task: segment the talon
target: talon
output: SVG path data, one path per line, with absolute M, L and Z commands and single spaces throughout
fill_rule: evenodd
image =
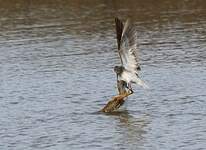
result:
M 132 94 L 134 93 L 132 89 L 129 89 L 131 95 Z
M 129 82 L 127 87 L 130 92 L 130 94 L 133 94 L 134 93 L 131 86 L 131 82 L 130 84 Z

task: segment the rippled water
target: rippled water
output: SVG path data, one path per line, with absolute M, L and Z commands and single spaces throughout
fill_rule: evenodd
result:
M 206 133 L 206 31 L 206 2 L 202 0 L 184 0 L 180 1 L 159 0 L 155 2 L 150 0 L 110 1 L 93 0 L 89 1 L 62 0 L 44 1 L 12 0 L 14 1 L 2 1 L 0 7 L 0 150 L 13 149 L 17 150 L 27 149 L 95 149 L 166 150 L 178 149 L 193 150 L 205 149 Z M 135 94 L 129 97 L 124 109 L 112 114 L 105 114 L 97 113 L 117 91 L 115 87 L 115 75 L 112 67 L 120 62 L 117 54 L 114 24 L 115 15 L 125 19 L 130 16 L 138 29 L 140 54 L 142 71 L 140 76 L 150 85 L 150 90 L 145 91 L 138 86 L 134 87 Z

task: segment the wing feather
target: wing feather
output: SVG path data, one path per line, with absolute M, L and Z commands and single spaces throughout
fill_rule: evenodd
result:
M 123 65 L 123 61 L 121 56 L 120 53 L 121 37 L 122 39 L 123 26 L 124 28 L 122 21 L 120 19 L 116 18 L 115 18 L 116 32 L 117 42 L 118 48 L 118 52 L 121 60 L 121 64 Z
M 116 30 L 116 34 L 118 47 L 118 51 L 120 48 L 120 46 L 121 42 L 120 44 L 123 30 L 123 25 L 122 21 L 117 18 L 115 18 Z
M 137 50 L 138 52 L 137 41 L 137 33 L 135 27 L 131 24 L 130 20 L 127 20 L 125 24 L 123 29 L 120 43 L 120 47 L 119 52 L 122 59 L 123 66 L 129 71 L 137 73 L 140 69 L 140 66 L 138 60 L 138 55 Z

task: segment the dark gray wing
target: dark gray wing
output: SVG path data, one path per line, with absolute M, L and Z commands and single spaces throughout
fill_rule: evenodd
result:
M 121 40 L 122 36 L 123 28 L 124 27 L 122 21 L 120 19 L 116 18 L 115 18 L 116 32 L 117 43 L 118 47 L 118 51 L 121 61 L 121 62 L 123 66 L 123 62 L 120 54 L 120 50 Z
M 122 21 L 117 18 L 115 18 L 116 30 L 116 35 L 117 39 L 118 49 L 119 51 L 120 47 L 121 40 L 123 29 L 123 25 Z

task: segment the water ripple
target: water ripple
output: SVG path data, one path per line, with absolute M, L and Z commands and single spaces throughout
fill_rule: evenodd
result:
M 65 0 L 55 1 L 37 1 L 3 1 L 0 6 L 0 71 L 0 149 L 112 149 L 168 149 L 205 149 L 206 133 L 205 127 L 206 115 L 205 103 L 206 71 L 205 31 L 206 25 L 205 1 L 179 1 L 161 0 L 155 3 L 149 1 L 137 0 L 104 2 L 99 0 L 83 1 Z M 146 91 L 137 86 L 133 86 L 135 93 L 126 102 L 123 108 L 116 112 L 108 114 L 98 112 L 116 92 L 116 77 L 113 71 L 113 66 L 120 64 L 116 46 L 114 23 L 114 16 L 118 16 L 124 20 L 129 17 L 133 20 L 138 32 L 141 70 L 140 76 L 150 85 L 150 89 Z

